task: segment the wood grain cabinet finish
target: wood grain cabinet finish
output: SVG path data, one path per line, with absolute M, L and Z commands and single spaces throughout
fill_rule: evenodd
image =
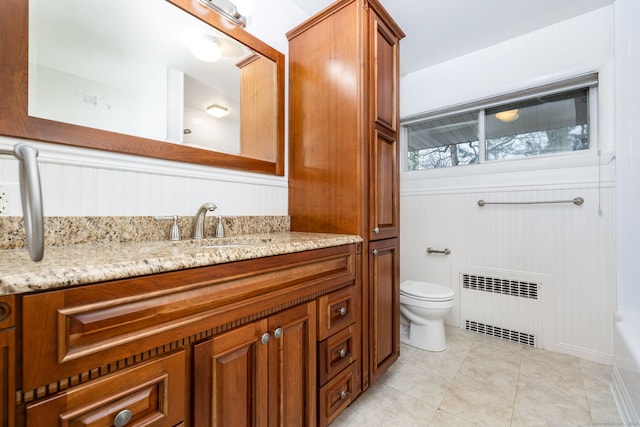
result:
M 360 302 L 357 287 L 347 287 L 338 291 L 322 296 L 318 298 L 318 339 L 323 340 L 356 321 L 359 312 Z
M 0 392 L 3 426 L 85 426 L 112 425 L 114 416 L 129 410 L 133 425 L 167 426 L 184 425 L 282 426 L 317 425 L 317 298 L 334 301 L 333 292 L 340 296 L 345 288 L 358 288 L 361 254 L 359 243 L 283 255 L 76 287 L 30 295 L 18 295 L 9 305 L 19 312 L 16 329 L 0 318 L 0 344 L 6 357 L 0 357 L 0 370 L 4 386 Z M 265 333 L 270 339 L 263 344 Z
M 195 346 L 194 353 L 194 401 L 195 409 L 194 426 L 306 426 L 315 425 L 315 376 L 315 302 L 309 302 L 281 312 L 262 320 L 231 330 Z
M 325 427 L 332 421 L 356 398 L 356 384 L 357 368 L 354 363 L 341 372 L 319 389 L 319 427 Z
M 371 324 L 369 331 L 372 345 L 370 353 L 371 383 L 375 382 L 399 356 L 399 336 L 400 332 L 399 315 L 399 303 L 400 293 L 398 277 L 399 263 L 399 255 L 397 239 L 387 239 L 373 242 L 370 246 L 369 279 L 372 284 L 369 296 L 369 301 Z
M 184 350 L 173 354 L 153 360 L 73 388 L 37 402 L 27 405 L 26 414 L 26 427 L 89 427 L 116 426 L 154 426 L 171 427 L 184 422 L 186 389 L 185 374 L 186 367 Z
M 339 0 L 288 33 L 289 45 L 289 208 L 292 230 L 359 234 L 364 238 L 363 253 L 369 254 L 375 242 L 390 240 L 396 245 L 399 234 L 399 129 L 398 97 L 399 77 L 399 41 L 405 35 L 377 0 Z M 370 277 L 369 256 L 363 256 L 360 274 L 363 286 L 358 290 L 361 307 L 357 324 L 361 350 L 358 354 L 359 374 L 353 379 L 361 382 L 363 391 L 399 356 L 399 343 L 389 329 L 399 324 L 399 309 L 391 305 L 399 303 L 397 299 L 390 300 L 383 313 L 376 296 L 389 293 L 388 284 L 400 281 L 398 268 L 385 270 L 389 277 L 383 277 L 381 269 L 375 269 L 377 277 Z M 381 362 L 382 352 L 387 354 Z
M 15 395 L 13 392 L 16 388 L 16 296 L 2 296 L 0 299 L 0 426 L 4 427 L 8 426 L 12 426 L 15 418 Z

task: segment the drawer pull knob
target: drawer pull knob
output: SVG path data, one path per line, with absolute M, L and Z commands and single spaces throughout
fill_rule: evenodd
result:
M 123 427 L 127 425 L 131 420 L 132 416 L 132 412 L 130 410 L 126 409 L 118 413 L 115 417 L 113 422 L 114 426 L 115 427 Z
M 345 307 L 341 307 L 339 310 L 340 317 L 341 316 L 345 316 L 347 313 L 347 308 Z
M 270 334 L 267 332 L 265 332 L 261 337 L 261 341 L 264 345 L 265 344 L 269 343 L 270 339 Z
M 280 339 L 282 337 L 283 333 L 283 329 L 280 327 L 278 327 L 274 332 L 273 334 L 275 339 Z
M 350 394 L 347 390 L 343 390 L 340 394 L 340 398 L 341 400 L 345 400 L 349 395 Z
M 347 353 L 346 349 L 341 349 L 339 352 L 339 354 L 340 358 L 344 358 L 345 357 Z
M 376 249 L 374 249 L 371 251 L 374 256 L 378 256 L 379 255 L 379 251 Z
M 372 231 L 376 234 L 378 234 L 380 230 L 379 231 L 379 227 L 375 226 L 377 227 L 374 227 Z

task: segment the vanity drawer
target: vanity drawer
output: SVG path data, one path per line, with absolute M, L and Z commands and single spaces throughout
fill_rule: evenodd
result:
M 354 325 L 352 325 L 336 333 L 318 344 L 318 380 L 320 385 L 324 384 L 331 378 L 343 369 L 350 365 L 355 359 L 355 352 Z
M 355 286 L 350 286 L 318 298 L 318 340 L 324 340 L 336 332 L 355 322 L 355 310 L 357 306 L 357 295 Z
M 356 367 L 357 363 L 353 363 L 337 375 L 320 389 L 318 413 L 319 417 L 319 426 L 326 426 L 350 404 L 354 396 L 355 389 Z
M 28 404 L 26 411 L 26 427 L 55 426 L 98 426 L 115 425 L 116 416 L 122 421 L 130 418 L 129 425 L 175 426 L 184 421 L 185 412 L 185 352 L 181 351 L 77 386 L 46 399 Z

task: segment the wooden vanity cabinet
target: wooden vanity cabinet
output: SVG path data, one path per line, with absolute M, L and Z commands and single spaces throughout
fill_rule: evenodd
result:
M 318 298 L 318 344 L 317 349 L 318 371 L 318 425 L 322 427 L 326 426 L 345 408 L 351 403 L 362 389 L 360 371 L 361 354 L 360 333 L 360 323 L 356 320 L 360 319 L 360 290 L 356 287 L 348 287 Z
M 84 426 L 91 427 L 136 425 L 171 426 L 181 425 L 185 418 L 185 399 L 186 392 L 185 369 L 185 352 L 184 350 L 118 372 L 77 386 L 52 396 L 27 405 L 26 412 L 26 427 L 59 426 Z
M 400 344 L 399 303 L 399 286 L 397 281 L 399 266 L 399 252 L 397 239 L 384 239 L 370 243 L 369 280 L 371 284 L 369 296 L 369 315 L 371 320 L 368 333 L 371 338 L 370 359 L 370 373 L 371 383 L 375 382 L 389 367 L 397 358 Z
M 224 425 L 313 426 L 317 424 L 317 301 L 341 299 L 345 289 L 359 289 L 360 244 L 352 244 L 94 284 L 28 295 L 17 295 L 11 305 L 16 311 L 17 334 L 10 328 L 0 329 L 0 341 L 11 357 L 0 360 L 3 378 L 2 398 L 11 403 L 2 408 L 5 426 L 87 426 L 112 425 L 116 416 L 131 417 L 131 425 L 176 426 Z
M 16 388 L 16 324 L 16 296 L 2 296 L 0 299 L 0 385 L 0 426 L 12 426 L 16 415 L 15 410 L 15 396 L 13 392 Z
M 399 41 L 405 35 L 377 0 L 339 0 L 286 34 L 289 40 L 289 210 L 292 230 L 359 234 L 364 238 L 361 276 L 363 285 L 359 298 L 362 303 L 358 333 L 361 350 L 359 357 L 362 390 L 367 388 L 399 357 L 399 279 L 398 256 L 399 218 L 399 128 L 398 105 L 399 69 Z M 388 268 L 387 252 L 383 250 L 383 260 L 378 260 L 373 252 L 379 245 L 386 247 L 393 246 L 394 268 Z
M 221 334 L 194 347 L 194 426 L 312 426 L 316 415 L 315 400 L 315 343 L 316 319 L 315 302 L 312 301 L 286 310 L 269 317 Z

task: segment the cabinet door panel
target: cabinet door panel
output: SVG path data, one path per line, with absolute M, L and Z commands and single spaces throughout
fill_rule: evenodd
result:
M 113 425 L 115 418 L 128 411 L 131 426 L 174 426 L 184 421 L 185 411 L 185 356 L 183 351 L 86 383 L 75 387 L 50 398 L 29 404 L 26 411 L 26 427 L 56 426 L 65 427 L 99 427 Z
M 270 378 L 269 387 L 269 417 L 271 426 L 310 426 L 315 424 L 316 364 L 315 352 L 316 330 L 316 309 L 315 302 L 309 302 L 269 317 L 269 329 L 272 333 L 273 339 L 270 344 L 269 365 Z
M 369 223 L 370 221 L 369 239 L 374 240 L 397 237 L 398 233 L 399 209 L 399 199 L 398 194 L 399 190 L 398 171 L 397 140 L 393 137 L 377 130 L 374 134 L 370 166 L 371 173 Z
M 15 379 L 16 366 L 15 361 L 15 328 L 9 328 L 0 331 L 0 384 L 3 384 L 0 388 L 0 426 L 12 426 L 15 415 L 15 392 L 16 388 Z
M 193 423 L 194 427 L 203 426 L 266 426 L 268 418 L 267 388 L 268 380 L 268 345 L 261 342 L 262 335 L 267 332 L 267 320 L 265 319 L 226 332 L 209 340 L 194 346 L 194 355 L 193 396 L 194 408 Z
M 376 124 L 384 127 L 391 131 L 397 131 L 397 102 L 398 98 L 397 89 L 398 85 L 397 64 L 398 49 L 399 41 L 397 37 L 379 18 L 375 13 L 371 13 L 371 26 L 373 33 L 371 40 L 374 45 L 371 50 L 372 58 L 371 69 L 373 73 L 373 77 L 372 81 L 373 85 L 374 95 L 373 101 L 374 105 L 374 119 Z
M 370 304 L 370 383 L 373 384 L 399 356 L 399 255 L 397 239 L 389 239 L 370 243 L 369 275 L 370 287 L 369 292 Z

